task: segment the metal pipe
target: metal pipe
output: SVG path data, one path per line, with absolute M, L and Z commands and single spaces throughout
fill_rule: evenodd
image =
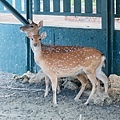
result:
M 16 10 L 5 0 L 0 0 L 0 1 L 12 14 L 20 21 L 24 24 L 28 24 L 28 21 Z

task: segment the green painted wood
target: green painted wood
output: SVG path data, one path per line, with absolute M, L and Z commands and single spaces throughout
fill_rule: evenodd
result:
M 60 0 L 53 0 L 53 12 L 60 12 Z
M 101 6 L 102 4 L 101 8 L 102 20 L 102 29 L 105 29 L 105 31 L 108 27 L 108 4 L 107 0 L 103 0 L 105 1 L 101 0 Z
M 116 14 L 120 14 L 120 0 L 116 0 Z
M 12 4 L 12 0 L 7 0 L 8 3 L 12 6 L 14 6 Z M 9 13 L 9 9 L 8 11 L 7 7 L 3 6 L 6 8 L 5 12 Z
M 36 11 L 40 11 L 40 0 L 34 0 L 34 13 Z
M 7 0 L 8 3 L 13 6 L 12 1 L 13 0 Z
M 27 42 L 27 70 L 32 71 L 30 72 L 34 72 L 34 68 L 33 70 L 34 66 L 34 56 L 32 51 L 30 47 L 30 42 L 29 38 L 26 38 Z M 30 19 L 32 20 L 33 19 L 32 8 L 32 0 L 26 0 L 26 6 L 27 4 L 26 9 L 26 14 L 27 12 L 26 16 L 27 20 Z
M 85 13 L 92 13 L 93 12 L 92 7 L 92 0 L 85 0 Z
M 46 15 L 54 15 L 67 16 L 82 16 L 95 17 L 101 17 L 103 15 L 99 14 L 87 13 L 76 13 L 62 12 L 41 12 L 37 11 L 36 13 L 35 11 L 35 14 Z
M 114 56 L 113 60 L 114 64 L 114 74 L 120 75 L 120 39 L 119 41 L 120 35 L 120 31 L 119 30 L 115 30 L 114 33 L 114 51 L 113 52 Z
M 27 45 L 25 42 L 25 34 L 20 32 L 18 28 L 23 25 L 4 24 L 0 24 L 0 34 L 1 38 L 0 45 L 0 70 L 7 72 L 15 73 L 20 74 L 24 74 L 22 73 L 26 72 L 27 60 Z M 93 47 L 99 50 L 104 53 L 107 58 L 107 66 L 105 69 L 106 73 L 108 72 L 108 68 L 109 68 L 108 64 L 109 60 L 108 58 L 109 56 L 108 52 L 109 48 L 109 46 L 106 34 L 107 31 L 106 30 L 98 29 L 90 29 L 72 28 L 52 27 L 43 27 L 41 31 L 41 32 L 46 31 L 47 33 L 47 37 L 42 42 L 45 44 L 67 45 L 72 45 L 89 46 Z M 114 53 L 113 60 L 113 65 L 114 71 L 113 73 L 120 75 L 120 64 L 119 66 L 120 60 L 120 40 L 119 42 L 120 35 L 120 31 L 118 30 L 116 30 L 114 36 L 114 44 L 113 55 Z
M 4 12 L 4 7 L 0 2 L 0 12 Z
M 50 0 L 43 0 L 43 11 L 46 12 L 50 12 Z
M 27 53 L 25 39 L 25 34 L 21 33 L 19 30 L 20 26 L 21 26 L 23 25 L 15 24 L 4 24 L 0 23 L 0 71 L 1 69 L 4 73 L 5 72 L 13 73 L 21 75 L 26 72 L 27 63 L 26 59 L 27 55 L 26 55 Z
M 12 14 L 17 18 L 24 24 L 27 24 L 28 23 L 24 17 L 14 8 L 10 5 L 11 4 L 6 1 L 2 0 L 0 0 L 0 1 Z
M 15 7 L 18 12 L 22 13 L 22 9 L 21 0 L 17 0 L 19 1 L 15 1 Z
M 71 0 L 63 0 L 63 12 L 60 12 L 59 7 L 61 5 L 56 3 L 60 3 L 59 0 L 53 1 L 54 6 L 53 9 L 54 12 L 50 12 L 50 0 L 43 0 L 43 6 L 44 4 L 43 12 L 37 11 L 35 11 L 36 14 L 51 15 L 56 15 L 75 16 L 85 16 L 98 17 L 102 17 L 102 28 L 99 32 L 99 30 L 95 31 L 91 31 L 89 28 L 88 31 L 85 29 L 83 30 L 81 29 L 56 28 L 48 28 L 46 29 L 45 27 L 45 30 L 49 29 L 48 33 L 46 33 L 52 35 L 51 40 L 55 43 L 53 44 L 68 45 L 66 44 L 73 45 L 79 45 L 92 46 L 104 52 L 107 57 L 107 66 L 108 66 L 106 70 L 108 72 L 108 76 L 111 73 L 113 73 L 117 67 L 116 66 L 119 61 L 119 47 L 116 44 L 115 38 L 114 22 L 114 0 L 96 0 L 97 8 L 97 14 L 93 14 L 92 7 L 92 0 L 85 0 L 85 13 L 79 13 L 81 8 L 80 7 L 80 1 L 76 0 L 74 0 L 75 7 L 74 10 L 77 13 L 71 13 Z M 29 40 L 27 40 L 28 42 L 26 48 L 27 46 L 27 66 L 28 66 L 30 70 L 34 69 L 34 62 L 32 57 L 33 57 L 31 53 L 29 44 Z M 26 12 L 27 10 L 27 18 L 32 18 L 32 0 L 26 0 L 27 7 Z M 115 17 L 120 17 L 119 2 L 119 0 L 116 0 L 116 13 Z M 46 42 L 49 43 L 50 37 L 45 39 L 48 41 Z M 16 15 L 14 9 L 13 12 L 18 18 L 18 14 Z M 103 40 L 103 38 L 106 42 L 104 44 Z M 26 22 L 22 19 L 25 24 Z M 117 73 L 119 71 L 119 67 L 118 69 Z M 117 36 L 116 39 L 118 39 Z M 116 47 L 116 45 L 117 46 L 117 50 Z M 97 39 L 98 41 L 95 40 Z M 98 37 L 99 35 L 99 39 Z M 115 60 L 116 58 L 116 62 Z
M 115 18 L 119 18 L 120 16 L 120 14 L 115 14 L 114 16 Z
M 12 7 L 14 3 L 15 5 L 15 7 L 14 7 L 18 12 L 23 14 L 24 12 L 25 14 L 26 8 L 26 0 L 22 1 L 22 0 L 5 0 L 7 1 L 3 0 L 0 0 L 1 3 L 1 1 L 4 2 L 8 2 Z M 7 13 L 5 12 L 9 13 L 11 12 L 7 9 L 5 10 L 3 5 L 0 4 L 0 12 Z M 22 7 L 25 7 L 24 8 L 24 10 L 22 10 Z M 23 6 L 22 6 L 22 2 L 24 3 Z
M 101 7 L 102 3 L 101 5 L 101 0 L 96 0 L 96 11 L 99 15 L 101 12 Z
M 102 4 L 101 8 L 102 20 L 102 30 L 105 30 L 106 32 L 105 37 L 106 35 L 106 40 L 108 41 L 109 40 L 108 33 L 108 1 L 106 0 L 102 1 L 104 0 L 101 0 L 101 6 Z M 109 60 L 107 63 L 107 65 L 110 69 L 109 62 Z M 110 74 L 110 70 L 108 69 L 107 72 L 108 70 L 108 74 Z M 108 52 L 107 50 L 107 54 L 108 56 Z M 107 43 L 108 45 L 108 42 Z M 108 48 L 107 47 L 107 49 L 108 49 Z M 108 58 L 108 57 L 107 56 L 107 58 Z
M 115 30 L 114 25 L 115 27 L 114 22 L 115 22 L 114 19 L 114 1 L 113 0 L 109 0 L 108 3 L 108 64 L 109 74 L 114 73 L 114 28 Z
M 105 29 L 104 31 L 101 29 L 102 30 L 98 29 L 90 29 L 74 28 L 66 28 L 60 27 L 58 28 L 54 28 L 55 36 L 55 44 L 58 45 L 73 45 L 88 46 L 94 47 L 99 50 L 103 52 L 106 56 L 107 54 L 107 46 L 108 48 L 107 44 L 106 37 L 106 33 Z M 98 37 L 99 35 L 99 39 Z
M 81 13 L 81 0 L 74 0 L 74 13 Z
M 63 12 L 71 12 L 71 0 L 63 0 Z
M 106 30 L 106 38 L 108 42 L 108 74 L 114 73 L 113 72 L 114 70 L 113 65 L 114 67 L 113 63 L 114 65 L 113 58 L 114 58 L 113 54 L 114 46 L 113 48 L 114 40 L 114 1 L 112 0 L 106 1 L 108 0 L 103 0 L 105 1 L 101 1 L 102 7 L 101 11 L 102 13 L 102 29 L 105 30 Z

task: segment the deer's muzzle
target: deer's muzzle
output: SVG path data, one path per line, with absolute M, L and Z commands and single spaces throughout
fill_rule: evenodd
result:
M 37 43 L 32 44 L 34 45 L 35 48 L 37 45 Z

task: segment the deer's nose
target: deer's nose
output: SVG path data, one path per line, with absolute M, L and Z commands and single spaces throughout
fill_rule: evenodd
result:
M 35 48 L 37 45 L 37 43 L 32 44 L 34 45 Z

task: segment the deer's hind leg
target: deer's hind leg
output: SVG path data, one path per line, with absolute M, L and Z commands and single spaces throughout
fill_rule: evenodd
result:
M 87 105 L 88 104 L 90 100 L 93 96 L 95 92 L 97 86 L 98 88 L 99 84 L 98 80 L 97 80 L 94 72 L 90 72 L 92 73 L 86 74 L 90 81 L 91 81 L 92 85 L 92 89 L 91 93 L 88 98 L 86 102 L 83 104 Z
M 96 77 L 103 82 L 105 89 L 105 94 L 108 95 L 108 79 L 104 72 L 103 71 L 99 71 L 99 73 L 96 73 Z
M 81 89 L 80 90 L 74 99 L 74 100 L 78 100 L 81 96 L 84 91 L 86 86 L 88 83 L 88 78 L 84 75 L 86 74 L 81 74 L 77 75 L 78 80 L 81 82 Z

